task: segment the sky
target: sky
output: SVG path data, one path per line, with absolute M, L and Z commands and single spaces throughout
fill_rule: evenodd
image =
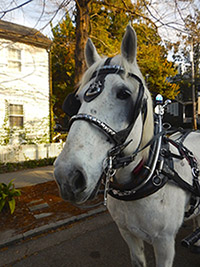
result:
M 56 25 L 61 21 L 65 14 L 65 9 L 62 7 L 67 5 L 69 8 L 73 8 L 74 4 L 74 0 L 0 0 L 0 19 L 1 19 L 16 23 L 30 27 L 36 28 L 49 37 L 51 37 L 51 28 L 49 24 L 50 20 L 54 26 Z M 163 39 L 167 39 L 171 41 L 177 41 L 176 34 L 181 30 L 183 30 L 183 19 L 187 14 L 192 13 L 191 3 L 190 5 L 187 1 L 162 0 L 161 0 L 149 0 L 150 4 L 148 7 L 148 13 L 151 19 L 156 23 L 159 28 L 159 32 Z M 194 3 L 200 8 L 200 0 L 194 0 Z M 11 10 L 17 6 L 22 6 L 14 10 Z M 27 3 L 26 6 L 22 4 Z M 178 5 L 173 4 L 176 2 Z M 10 11 L 5 13 L 4 11 Z M 134 2 L 135 0 L 131 0 Z
M 39 30 L 47 36 L 50 37 L 51 35 L 51 28 L 49 24 L 50 20 L 52 23 L 54 27 L 61 21 L 65 14 L 65 8 L 58 8 L 62 3 L 73 2 L 69 0 L 37 0 L 0 0 L 0 19 L 23 25 L 28 27 L 35 28 Z M 8 12 L 3 14 L 3 11 L 7 11 L 11 9 L 22 5 L 23 6 L 14 10 Z M 26 2 L 27 4 L 23 5 Z
M 192 14 L 190 15 L 194 16 L 194 7 L 198 8 L 200 11 L 200 1 L 198 0 L 194 0 L 192 5 L 189 1 L 184 1 L 164 0 L 152 0 L 152 5 L 150 5 L 149 11 L 151 14 L 151 18 L 156 24 L 159 28 L 159 32 L 163 39 L 169 40 L 174 42 L 178 41 L 178 34 L 185 31 L 184 26 L 184 19 L 187 15 Z

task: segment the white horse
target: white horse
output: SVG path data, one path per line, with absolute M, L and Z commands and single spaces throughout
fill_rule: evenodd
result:
M 123 151 L 122 157 L 135 152 L 133 159 L 127 166 L 117 168 L 115 176 L 116 183 L 123 186 L 131 181 L 131 175 L 137 168 L 145 168 L 145 163 L 153 151 L 150 146 L 144 147 L 154 137 L 154 115 L 152 101 L 150 93 L 146 87 L 144 80 L 136 62 L 137 37 L 132 27 L 128 25 L 121 44 L 121 55 L 116 56 L 109 60 L 99 56 L 92 41 L 88 39 L 85 52 L 88 69 L 84 75 L 76 95 L 81 103 L 78 115 L 72 123 L 65 146 L 55 162 L 55 177 L 59 186 L 62 198 L 77 204 L 81 204 L 95 196 L 108 154 L 113 147 L 112 130 L 117 133 L 126 129 L 125 137 L 127 141 L 132 140 Z M 172 266 L 175 253 L 175 237 L 184 220 L 184 214 L 188 208 L 191 194 L 187 191 L 182 189 L 173 182 L 167 182 L 163 187 L 153 194 L 137 200 L 129 201 L 120 200 L 108 195 L 107 206 L 110 213 L 117 225 L 121 234 L 129 246 L 131 258 L 133 266 L 146 266 L 143 240 L 153 245 L 155 254 L 157 267 L 168 267 Z M 191 185 L 193 179 L 191 168 L 186 159 L 173 158 L 174 170 Z M 200 133 L 192 132 L 184 139 L 184 145 L 192 152 L 200 165 Z M 170 144 L 170 152 L 179 155 L 179 151 L 174 145 Z M 174 140 L 180 137 L 180 132 L 173 136 Z M 196 217 L 198 222 L 200 227 L 200 218 Z M 143 103 L 146 103 L 144 112 Z M 143 91 L 140 97 L 137 96 Z M 137 101 L 140 101 L 139 107 Z

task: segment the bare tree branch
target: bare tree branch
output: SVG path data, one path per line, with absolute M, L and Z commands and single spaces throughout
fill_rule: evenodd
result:
M 3 11 L 0 12 L 1 15 L 2 13 L 2 16 L 0 18 L 1 19 L 8 13 L 20 8 L 21 8 L 26 5 L 33 1 L 34 0 L 29 0 L 17 6 L 7 10 Z
M 150 9 L 146 3 L 146 2 L 147 1 L 143 0 L 144 5 L 152 18 L 155 19 L 155 23 L 160 23 L 160 25 L 162 25 L 157 27 L 165 26 L 169 27 L 177 31 L 180 31 L 185 33 L 185 30 L 183 30 L 179 28 L 172 25 L 170 25 L 174 23 L 172 22 L 164 23 L 161 18 L 157 17 L 152 13 Z M 156 13 L 158 14 L 157 10 Z M 176 24 L 178 24 L 177 21 Z
M 44 30 L 49 24 L 51 24 L 58 14 L 59 12 L 60 11 L 64 9 L 68 10 L 69 13 L 70 9 L 68 7 L 70 3 L 70 0 L 63 0 L 58 6 L 56 10 L 52 13 L 50 14 L 52 15 L 49 14 L 50 17 L 47 22 L 44 26 L 40 28 L 40 31 Z M 39 17 L 37 24 L 39 23 L 41 19 L 43 15 L 41 14 L 40 18 L 41 17 L 40 19 Z M 60 19 L 58 22 L 58 24 L 60 20 L 61 22 L 64 17 L 65 15 L 65 13 Z M 46 0 L 42 0 L 44 1 Z
M 187 35 L 189 34 L 186 23 L 186 19 L 189 14 L 193 16 L 191 11 L 195 9 L 195 5 L 193 2 L 195 1 L 185 1 L 185 3 L 179 3 L 179 1 L 178 0 L 174 0 L 163 2 L 162 4 L 165 8 L 165 4 L 167 4 L 168 8 L 168 10 L 175 10 L 170 14 L 169 12 L 164 14 L 160 14 L 159 11 L 160 11 L 158 7 L 156 9 L 153 5 L 152 1 L 150 5 L 144 0 L 143 1 L 143 3 L 150 16 L 158 27 L 159 28 L 163 27 L 174 30 L 176 32 L 182 33 Z M 170 17 L 174 17 L 175 21 L 170 21 Z

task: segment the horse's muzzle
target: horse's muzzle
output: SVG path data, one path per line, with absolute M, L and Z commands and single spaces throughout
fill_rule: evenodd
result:
M 84 202 L 84 201 L 86 197 L 84 191 L 86 188 L 86 180 L 83 174 L 80 170 L 74 170 L 68 173 L 69 172 L 64 171 L 64 170 L 61 166 L 57 166 L 54 171 L 54 175 L 60 190 L 61 197 L 65 200 L 76 203 L 80 202 Z

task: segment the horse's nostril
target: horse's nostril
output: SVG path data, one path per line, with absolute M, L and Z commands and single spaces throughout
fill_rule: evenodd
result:
M 76 173 L 73 180 L 73 188 L 74 186 L 73 190 L 74 189 L 73 191 L 77 193 L 77 192 L 81 192 L 84 191 L 85 187 L 86 189 L 86 182 L 84 176 L 80 171 L 76 171 Z

